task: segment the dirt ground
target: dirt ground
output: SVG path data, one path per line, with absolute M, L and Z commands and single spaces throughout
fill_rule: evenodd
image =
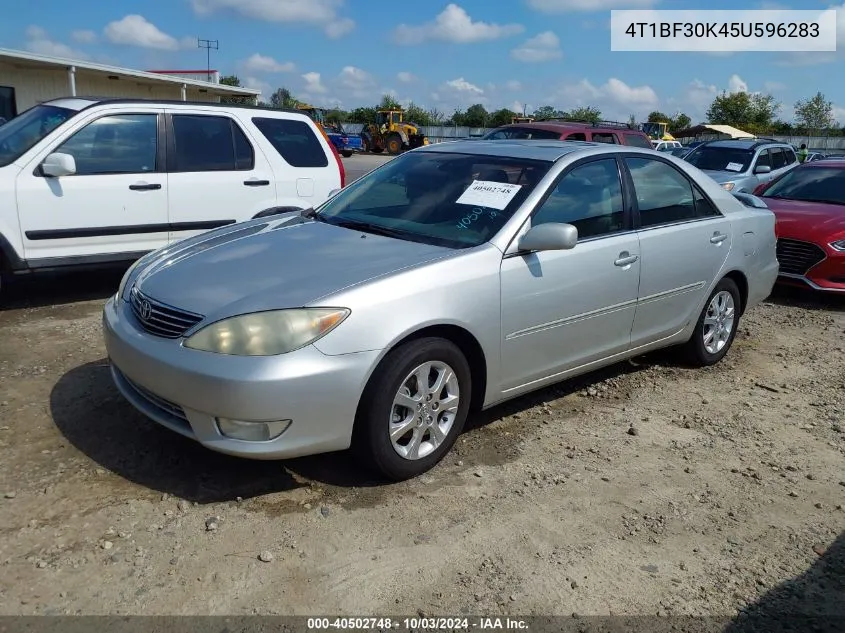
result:
M 667 355 L 652 356 L 543 391 L 478 416 L 443 463 L 425 477 L 389 486 L 367 479 L 343 453 L 280 463 L 254 462 L 214 454 L 146 420 L 122 400 L 109 378 L 100 331 L 101 306 L 120 278 L 118 274 L 65 276 L 12 288 L 0 313 L 0 614 L 343 614 L 347 615 L 572 614 L 735 614 L 740 609 L 818 613 L 845 612 L 845 301 L 782 291 L 744 317 L 735 345 L 723 363 L 706 371 L 677 367 Z

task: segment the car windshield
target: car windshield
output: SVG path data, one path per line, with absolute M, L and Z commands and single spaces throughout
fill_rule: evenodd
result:
M 777 198 L 801 201 L 845 205 L 845 169 L 838 168 L 810 167 L 792 170 L 771 185 L 763 194 L 766 198 Z
M 685 160 L 702 170 L 721 171 L 745 172 L 749 167 L 754 155 L 751 150 L 728 147 L 708 146 L 704 145 L 695 149 Z
M 460 153 L 427 151 L 407 153 L 362 177 L 320 206 L 315 216 L 317 220 L 362 231 L 453 248 L 465 248 L 479 245 L 491 239 L 502 227 L 548 171 L 552 162 Z
M 532 140 L 558 140 L 562 137 L 560 132 L 547 130 L 527 126 L 525 127 L 510 127 L 492 131 L 481 138 L 484 140 L 500 140 L 509 139 Z
M 6 166 L 16 160 L 57 127 L 76 114 L 75 110 L 45 105 L 38 105 L 12 119 L 0 127 L 0 166 Z

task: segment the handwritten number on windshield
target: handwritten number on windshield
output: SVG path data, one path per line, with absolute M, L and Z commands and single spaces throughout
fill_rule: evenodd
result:
M 460 219 L 456 226 L 460 229 L 466 229 L 476 222 L 480 218 L 486 216 L 492 220 L 498 216 L 497 210 L 489 209 L 485 212 L 484 208 L 478 207 L 474 207 L 472 211 Z

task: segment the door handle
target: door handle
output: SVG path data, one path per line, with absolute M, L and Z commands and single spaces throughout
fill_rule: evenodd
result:
M 614 263 L 616 266 L 621 267 L 629 266 L 638 260 L 638 255 L 631 255 L 626 251 L 621 253 L 620 253 L 619 257 Z
M 715 232 L 711 238 L 710 237 L 710 242 L 717 245 L 724 241 L 728 238 L 728 235 L 723 233 Z
M 162 188 L 162 185 L 157 183 L 152 184 L 146 183 L 134 183 L 136 184 L 129 185 L 129 189 L 134 191 L 153 190 L 158 190 Z
M 266 186 L 270 185 L 270 180 L 264 180 L 250 179 L 252 180 L 247 180 L 242 183 L 246 186 Z

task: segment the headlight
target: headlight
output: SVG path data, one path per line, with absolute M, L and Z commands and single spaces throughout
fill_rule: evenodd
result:
M 721 184 L 722 188 L 723 188 L 727 191 L 731 191 L 735 188 L 735 183 L 733 182 L 727 182 Z
M 836 241 L 830 243 L 830 247 L 837 251 L 844 252 L 845 252 L 845 239 Z
M 117 292 L 115 296 L 116 300 L 120 300 L 123 296 L 125 289 L 127 283 L 133 272 L 142 262 L 145 257 L 141 257 L 132 264 L 125 273 L 122 278 L 119 284 Z
M 326 334 L 342 322 L 351 312 L 345 308 L 309 308 L 268 311 L 248 314 L 228 318 L 208 325 L 187 339 L 183 345 L 192 349 L 222 354 L 242 356 L 267 356 L 287 353 L 308 345 Z

